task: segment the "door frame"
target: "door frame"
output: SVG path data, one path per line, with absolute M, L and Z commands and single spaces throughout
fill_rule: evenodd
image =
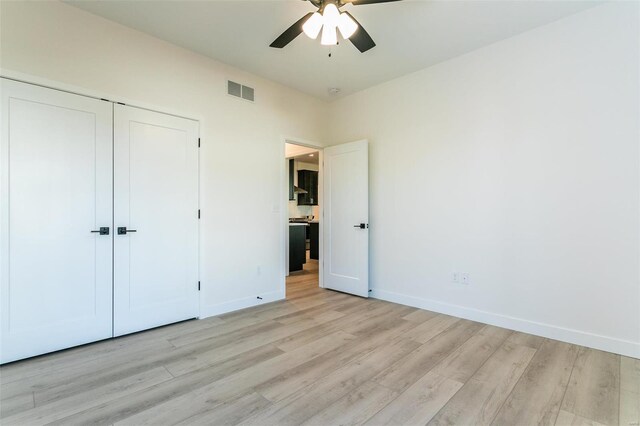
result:
M 45 88 L 110 102 L 114 104 L 121 103 L 129 106 L 178 117 L 193 120 L 198 122 L 198 139 L 206 138 L 206 132 L 203 131 L 204 116 L 197 114 L 191 115 L 182 111 L 175 110 L 166 107 L 138 101 L 112 93 L 94 90 L 70 84 L 0 67 L 0 78 L 2 78 Z M 201 237 L 202 229 L 201 222 L 198 220 L 198 232 L 197 247 L 198 253 L 197 278 L 201 281 L 201 268 L 202 262 Z M 202 187 L 201 183 L 202 177 L 200 146 L 198 152 L 198 209 L 201 209 L 202 196 L 201 195 Z M 202 318 L 203 308 L 201 290 L 198 293 L 198 319 Z
M 281 233 L 282 239 L 281 250 L 283 254 L 281 277 L 282 275 L 281 286 L 283 297 L 286 298 L 286 279 L 289 275 L 288 268 L 288 261 L 289 215 L 288 211 L 289 207 L 289 202 L 288 195 L 289 189 L 288 166 L 286 156 L 286 144 L 288 143 L 318 150 L 318 199 L 320 215 L 319 219 L 319 287 L 324 289 L 322 261 L 324 256 L 323 251 L 324 193 L 324 185 L 323 176 L 324 172 L 323 153 L 324 146 L 315 142 L 296 137 L 285 136 L 281 136 L 281 156 L 284 160 L 281 169 L 281 187 L 283 191 L 281 196 L 283 209 L 281 215 Z

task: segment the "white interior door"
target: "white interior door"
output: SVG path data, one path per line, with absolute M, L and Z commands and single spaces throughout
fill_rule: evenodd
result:
M 323 273 L 324 287 L 368 298 L 369 289 L 368 274 L 369 238 L 368 215 L 368 142 L 363 140 L 324 149 L 324 222 Z
M 1 332 L 0 362 L 7 362 L 111 337 L 112 330 L 112 103 L 8 80 L 0 79 L 2 127 L 0 145 L 0 279 Z M 108 236 L 96 232 L 101 226 L 110 230 Z
M 115 104 L 114 112 L 114 336 L 120 335 L 196 317 L 198 313 L 198 142 L 199 123 L 195 121 L 123 105 Z M 119 228 L 126 228 L 126 233 L 120 233 Z

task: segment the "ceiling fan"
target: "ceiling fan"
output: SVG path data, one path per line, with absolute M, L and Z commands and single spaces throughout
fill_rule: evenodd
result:
M 303 32 L 312 39 L 316 39 L 322 29 L 321 44 L 326 45 L 334 45 L 338 44 L 337 35 L 338 30 L 344 39 L 349 39 L 360 52 L 365 52 L 376 45 L 368 33 L 348 11 L 341 12 L 339 9 L 349 3 L 356 5 L 364 5 L 397 1 L 401 0 L 309 0 L 319 11 L 308 13 L 283 32 L 278 38 L 271 43 L 269 47 L 283 48 Z

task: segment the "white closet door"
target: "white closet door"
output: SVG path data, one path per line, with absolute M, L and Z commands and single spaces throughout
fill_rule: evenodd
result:
M 112 231 L 107 236 L 91 232 L 102 227 L 112 228 L 112 103 L 8 80 L 0 81 L 2 126 L 0 145 L 0 276 L 1 335 L 0 359 L 2 363 L 112 337 Z
M 114 332 L 116 336 L 196 317 L 198 313 L 198 140 L 199 123 L 195 121 L 123 105 L 114 105 L 114 225 L 116 229 L 126 227 L 126 234 L 114 233 Z

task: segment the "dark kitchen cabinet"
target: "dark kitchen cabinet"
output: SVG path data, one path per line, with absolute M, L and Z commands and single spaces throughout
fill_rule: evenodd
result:
M 289 225 L 289 272 L 303 270 L 303 264 L 306 263 L 306 230 L 307 226 L 301 225 Z
M 310 249 L 310 258 L 315 260 L 319 260 L 319 223 L 315 222 L 311 222 L 309 225 L 309 229 Z
M 310 170 L 298 170 L 298 187 L 307 191 L 307 193 L 298 193 L 298 205 L 318 205 L 318 172 Z

